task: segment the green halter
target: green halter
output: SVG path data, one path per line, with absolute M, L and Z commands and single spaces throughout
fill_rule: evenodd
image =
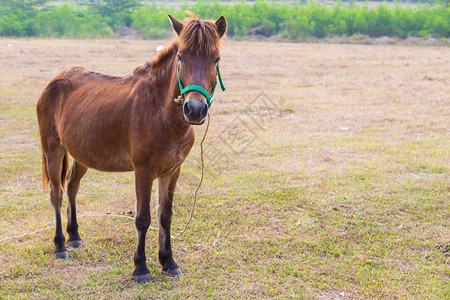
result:
M 184 88 L 183 87 L 180 79 L 179 70 L 179 66 L 177 66 L 177 73 L 178 85 L 181 93 L 181 97 L 184 93 L 191 91 L 197 91 L 204 95 L 207 100 L 207 101 L 209 108 L 212 104 L 212 100 L 211 100 L 214 94 L 217 84 L 217 80 L 216 78 L 215 82 L 211 96 L 206 90 L 206 89 L 201 86 L 197 85 L 190 85 Z M 225 87 L 222 80 L 219 68 L 219 63 L 217 63 L 216 69 L 220 84 L 222 91 L 225 91 Z M 180 63 L 180 61 L 178 58 L 178 63 Z

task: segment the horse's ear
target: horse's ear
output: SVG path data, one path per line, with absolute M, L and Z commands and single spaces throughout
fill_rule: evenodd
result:
M 176 19 L 176 18 L 169 14 L 168 16 L 172 24 L 173 30 L 178 34 L 176 35 L 180 35 L 181 32 L 183 28 L 183 23 Z
M 220 17 L 220 18 L 216 20 L 215 25 L 217 31 L 219 35 L 219 37 L 223 37 L 224 33 L 225 34 L 227 26 L 227 22 L 225 17 L 223 16 Z

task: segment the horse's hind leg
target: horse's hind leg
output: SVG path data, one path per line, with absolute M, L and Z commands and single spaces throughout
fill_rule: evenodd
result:
M 36 108 L 37 115 L 41 137 L 41 145 L 43 153 L 43 182 L 45 187 L 50 181 L 50 200 L 55 212 L 56 230 L 54 241 L 56 247 L 55 252 L 56 257 L 64 259 L 68 259 L 68 254 L 65 245 L 65 238 L 62 230 L 61 213 L 61 208 L 63 196 L 62 188 L 65 183 L 69 157 L 61 142 L 57 129 L 55 116 L 58 114 L 59 104 L 63 96 L 68 93 L 70 86 L 69 80 L 57 79 L 59 75 L 46 86 L 37 103 Z
M 55 212 L 56 230 L 54 238 L 55 248 L 55 257 L 63 259 L 68 259 L 69 257 L 65 245 L 65 239 L 62 228 L 61 213 L 61 208 L 63 196 L 62 186 L 61 182 L 65 160 L 67 154 L 62 145 L 53 142 L 53 145 L 48 147 L 44 153 L 46 161 L 48 175 L 50 182 L 50 200 Z
M 78 226 L 76 214 L 76 196 L 79 190 L 81 178 L 84 176 L 88 168 L 75 160 L 69 173 L 69 179 L 67 187 L 67 191 L 69 203 L 67 210 L 68 223 L 67 224 L 67 230 L 69 237 L 67 244 L 70 247 L 77 248 L 81 246 L 82 242 L 78 232 Z

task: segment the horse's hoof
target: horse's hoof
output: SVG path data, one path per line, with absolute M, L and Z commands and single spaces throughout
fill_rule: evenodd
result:
M 66 245 L 69 247 L 73 248 L 77 248 L 81 247 L 83 243 L 82 242 L 81 240 L 71 240 L 73 241 L 68 241 Z
M 66 251 L 62 251 L 64 252 L 56 252 L 54 253 L 55 257 L 59 259 L 68 260 L 69 258 L 68 252 Z
M 140 283 L 138 284 L 148 283 L 152 281 L 152 279 L 150 275 L 151 274 L 145 274 L 143 275 L 133 275 L 134 280 L 138 283 Z
M 163 272 L 161 273 L 167 276 L 174 277 L 179 277 L 183 275 L 183 274 L 179 268 L 175 268 L 177 269 L 170 269 L 164 270 L 164 269 L 160 272 Z

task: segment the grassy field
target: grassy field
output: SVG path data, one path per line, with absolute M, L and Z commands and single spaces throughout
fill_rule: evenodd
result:
M 174 255 L 185 275 L 177 280 L 160 275 L 157 259 L 157 232 L 151 229 L 147 237 L 147 257 L 154 283 L 139 286 L 131 280 L 136 234 L 131 216 L 135 208 L 133 173 L 105 173 L 89 170 L 83 180 L 78 199 L 80 231 L 85 246 L 71 252 L 69 262 L 53 259 L 54 211 L 41 187 L 41 157 L 35 107 L 38 96 L 49 79 L 65 66 L 80 65 L 110 74 L 126 74 L 155 53 L 155 49 L 162 41 L 0 39 L 0 298 L 105 298 L 109 299 L 150 298 L 312 298 L 316 299 L 407 298 L 448 299 L 450 292 L 449 254 L 450 250 L 449 165 L 450 137 L 450 47 L 260 43 L 225 41 L 223 48 L 221 68 L 227 91 L 216 93 L 211 112 L 211 124 L 205 144 L 207 172 L 193 220 L 185 234 L 173 241 Z M 179 232 L 187 221 L 200 174 L 199 138 L 206 129 L 197 126 L 197 142 L 183 167 L 174 208 L 173 234 Z M 156 219 L 155 190 L 152 199 L 152 219 Z M 6 238 L 40 230 L 36 233 L 11 239 Z

